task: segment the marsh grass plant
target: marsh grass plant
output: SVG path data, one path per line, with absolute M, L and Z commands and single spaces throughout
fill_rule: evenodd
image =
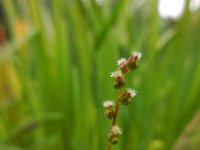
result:
M 107 142 L 106 136 L 109 124 L 105 119 L 101 101 L 110 97 L 117 100 L 116 91 L 113 86 L 108 73 L 116 68 L 116 60 L 121 57 L 128 57 L 132 49 L 142 49 L 142 65 L 135 71 L 134 75 L 126 78 L 127 87 L 134 87 L 138 91 L 137 99 L 134 104 L 120 110 L 118 117 L 118 124 L 123 130 L 123 137 L 113 149 L 118 150 L 153 150 L 157 149 L 168 150 L 172 148 L 194 116 L 199 111 L 200 83 L 200 28 L 200 11 L 189 12 L 189 2 L 188 0 L 183 14 L 178 20 L 162 20 L 157 11 L 157 1 L 149 0 L 129 0 L 105 1 L 101 4 L 93 0 L 2 0 L 1 3 L 7 23 L 6 27 L 9 35 L 5 44 L 0 46 L 0 149 L 9 149 L 16 150 L 20 149 L 55 150 L 102 150 L 106 148 Z M 199 137 L 199 133 L 195 136 Z

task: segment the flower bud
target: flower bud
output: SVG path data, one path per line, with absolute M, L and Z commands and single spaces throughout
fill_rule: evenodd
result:
M 138 61 L 141 57 L 143 55 L 139 52 L 133 52 L 132 54 L 127 61 L 127 67 L 132 70 L 136 69 L 138 66 Z
M 120 95 L 120 100 L 122 104 L 127 105 L 131 102 L 131 98 L 135 96 L 136 96 L 136 91 L 131 89 L 126 89 L 128 90 Z
M 118 143 L 119 139 L 119 136 L 115 137 L 113 137 L 111 141 L 110 141 L 113 145 Z
M 113 143 L 111 144 L 116 144 L 117 143 L 119 139 L 119 135 L 123 133 L 122 132 L 120 128 L 116 125 L 114 125 L 111 129 L 108 134 L 108 138 L 109 142 Z
M 106 108 L 104 112 L 104 114 L 108 119 L 112 119 L 114 113 L 114 109 L 112 108 Z
M 125 74 L 128 72 L 128 68 L 126 64 L 126 59 L 124 58 L 120 58 L 122 59 L 118 60 L 118 64 L 120 68 L 120 69 L 124 75 Z
M 119 77 L 115 79 L 113 84 L 116 89 L 118 89 L 124 86 L 125 85 L 125 81 L 123 77 Z
M 113 105 L 114 107 L 114 102 L 109 100 L 104 102 L 103 101 L 103 105 L 105 109 L 104 114 L 107 118 L 112 119 L 112 118 L 114 114 L 114 110 Z
M 111 73 L 111 77 L 115 78 L 114 79 L 114 80 L 113 84 L 116 89 L 118 89 L 124 86 L 125 84 L 125 80 L 121 71 L 122 70 L 118 70 L 116 71 Z

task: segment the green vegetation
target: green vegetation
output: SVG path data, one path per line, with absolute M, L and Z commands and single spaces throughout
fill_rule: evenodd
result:
M 112 84 L 112 79 L 108 76 L 116 67 L 116 63 L 119 58 L 129 56 L 131 51 L 139 49 L 143 55 L 140 62 L 142 66 L 127 78 L 129 85 L 139 92 L 127 109 L 121 109 L 118 117 L 120 126 L 123 130 L 123 136 L 117 145 L 113 146 L 113 150 L 168 150 L 172 148 L 185 128 L 199 110 L 200 84 L 200 11 L 191 13 L 188 8 L 189 0 L 186 6 L 183 16 L 176 21 L 165 21 L 160 18 L 157 11 L 157 1 L 149 0 L 129 0 L 107 1 L 102 5 L 98 5 L 94 0 L 85 1 L 81 0 L 1 0 L 5 12 L 10 38 L 6 44 L 0 47 L 0 149 L 9 150 L 23 150 L 27 149 L 42 150 L 104 150 L 107 146 L 107 133 L 109 129 L 110 123 L 103 115 L 102 101 L 108 98 L 115 100 L 117 96 Z M 187 149 L 197 150 L 197 144 L 193 145 Z M 200 136 L 200 131 L 195 136 Z

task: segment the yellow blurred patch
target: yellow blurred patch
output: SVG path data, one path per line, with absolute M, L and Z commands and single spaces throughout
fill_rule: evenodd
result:
M 21 92 L 21 88 L 19 79 L 18 74 L 16 70 L 12 64 L 13 63 L 9 60 L 7 60 L 1 64 L 0 65 L 0 89 L 1 91 L 0 96 L 0 100 L 13 99 L 15 100 L 20 99 Z

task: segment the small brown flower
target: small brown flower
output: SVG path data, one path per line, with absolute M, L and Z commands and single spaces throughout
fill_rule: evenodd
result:
M 112 144 L 116 144 L 118 142 L 120 134 L 122 134 L 122 132 L 120 128 L 118 127 L 120 126 L 114 125 L 111 129 L 108 134 L 108 139 Z
M 109 100 L 106 101 L 105 102 L 104 100 L 103 105 L 105 109 L 104 114 L 108 119 L 112 119 L 114 112 L 114 110 L 113 105 L 114 107 L 114 102 Z
M 128 68 L 126 64 L 127 62 L 125 58 L 120 58 L 122 59 L 118 60 L 118 64 L 120 68 L 120 69 L 124 75 L 125 74 L 128 72 Z
M 124 78 L 121 70 L 116 70 L 116 71 L 111 73 L 111 77 L 115 78 L 114 79 L 114 80 L 113 84 L 116 89 L 118 89 L 124 86 L 125 84 L 125 79 Z
M 122 104 L 127 105 L 131 102 L 131 98 L 135 96 L 136 96 L 136 91 L 132 89 L 127 89 L 126 92 L 122 93 L 120 96 L 120 100 Z
M 127 67 L 132 70 L 136 69 L 138 65 L 138 61 L 141 57 L 143 55 L 139 52 L 133 52 L 132 54 L 127 61 Z

